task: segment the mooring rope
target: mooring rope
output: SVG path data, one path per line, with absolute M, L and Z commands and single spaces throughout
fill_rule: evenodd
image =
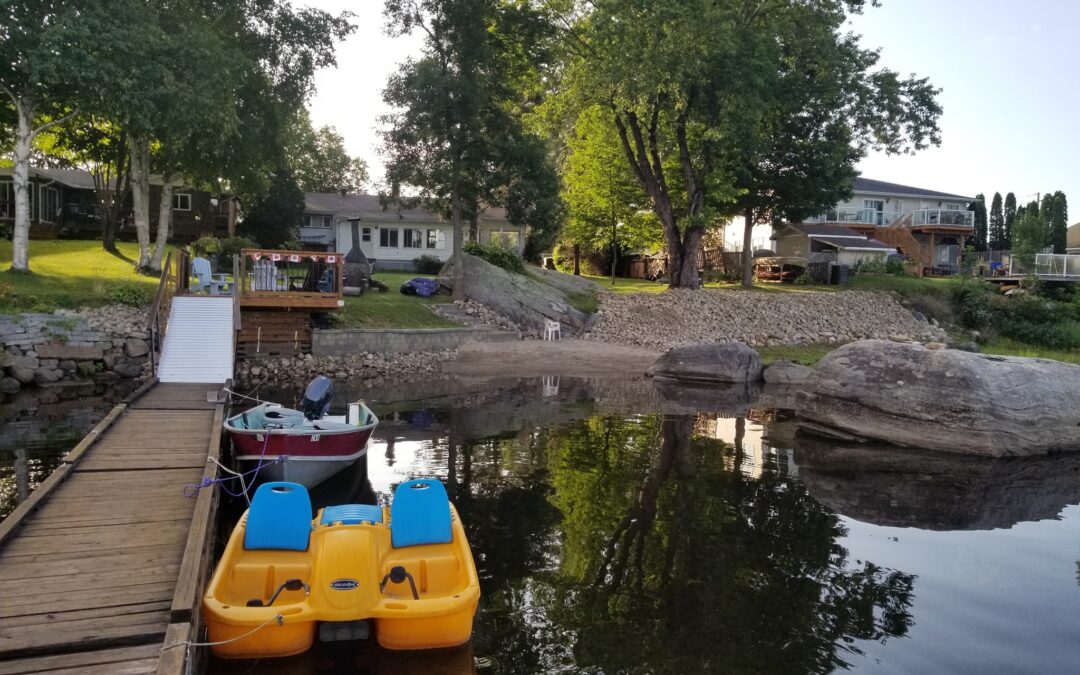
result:
M 194 498 L 201 489 L 212 486 L 216 484 L 221 486 L 222 490 L 232 497 L 244 497 L 250 506 L 246 477 L 252 475 L 251 482 L 254 483 L 255 479 L 262 468 L 284 461 L 288 458 L 283 454 L 270 461 L 265 461 L 266 452 L 270 438 L 269 430 L 267 429 L 258 463 L 254 468 L 246 472 L 239 473 L 229 469 L 212 457 L 207 457 L 224 470 L 234 475 L 222 478 L 212 478 L 205 475 L 199 483 L 185 485 L 182 492 L 186 498 Z M 226 482 L 239 479 L 242 487 L 240 492 L 234 492 L 226 486 Z
M 162 646 L 161 651 L 183 646 L 188 647 L 204 647 L 228 644 L 248 637 L 276 621 L 279 626 L 283 624 L 284 616 L 279 613 L 264 622 L 250 631 L 242 635 L 225 640 L 213 642 L 199 642 L 185 641 Z

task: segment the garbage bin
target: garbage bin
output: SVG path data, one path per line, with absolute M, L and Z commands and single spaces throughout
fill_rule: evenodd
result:
M 833 265 L 831 269 L 831 274 L 830 283 L 836 285 L 847 284 L 850 273 L 850 265 Z

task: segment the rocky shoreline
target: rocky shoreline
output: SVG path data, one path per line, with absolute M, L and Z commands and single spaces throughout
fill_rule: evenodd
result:
M 315 357 L 309 354 L 292 357 L 277 357 L 245 361 L 237 364 L 235 374 L 235 386 L 240 390 L 250 390 L 266 385 L 274 389 L 299 388 L 318 375 L 325 375 L 340 383 L 361 378 L 365 384 L 378 385 L 390 380 L 420 379 L 437 375 L 441 370 L 441 363 L 453 359 L 454 351 L 437 352 L 395 353 L 376 354 L 372 353 L 360 353 L 346 357 Z
M 675 289 L 659 294 L 601 294 L 596 320 L 584 339 L 638 346 L 662 351 L 683 345 L 733 342 L 742 342 L 754 347 L 822 343 L 840 344 L 863 339 L 915 340 L 924 342 L 945 341 L 945 331 L 905 308 L 891 294 L 863 291 L 767 293 L 732 290 L 691 291 Z
M 142 378 L 149 373 L 150 336 L 146 329 L 146 310 L 120 305 L 111 306 L 73 310 L 59 310 L 51 314 L 25 314 L 0 317 L 0 393 L 9 395 L 31 386 L 52 386 L 89 381 L 103 383 Z

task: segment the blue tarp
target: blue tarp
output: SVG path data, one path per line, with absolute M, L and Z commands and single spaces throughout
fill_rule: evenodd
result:
M 400 293 L 411 295 L 416 295 L 422 297 L 429 297 L 433 295 L 437 292 L 438 286 L 437 282 L 431 279 L 423 278 L 415 278 L 403 284 L 400 288 Z

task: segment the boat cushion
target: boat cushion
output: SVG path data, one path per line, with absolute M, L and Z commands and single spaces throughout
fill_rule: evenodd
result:
M 345 525 L 355 525 L 363 522 L 376 523 L 382 523 L 382 511 L 380 507 L 375 505 L 349 504 L 345 505 L 328 506 L 323 509 L 320 525 L 331 525 L 335 523 L 341 523 Z
M 250 550 L 286 550 L 307 551 L 309 543 L 312 514 L 310 498 L 304 485 L 286 482 L 269 482 L 260 486 L 257 490 L 248 511 L 243 548 Z
M 392 544 L 394 548 L 430 544 L 443 544 L 452 542 L 451 519 L 448 496 L 442 483 L 433 479 L 416 479 L 402 483 L 396 488 L 391 508 L 391 524 Z

